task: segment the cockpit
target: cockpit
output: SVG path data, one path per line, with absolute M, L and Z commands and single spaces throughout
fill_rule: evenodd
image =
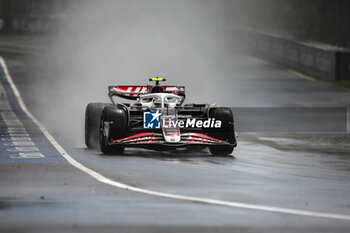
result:
M 156 93 L 152 94 L 149 94 L 143 95 L 139 98 L 138 102 L 144 107 L 152 109 L 157 108 L 174 108 L 178 105 L 180 105 L 183 97 L 174 94 L 166 93 Z

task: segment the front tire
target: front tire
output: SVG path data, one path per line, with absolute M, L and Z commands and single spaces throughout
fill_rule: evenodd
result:
M 232 112 L 230 108 L 222 107 L 218 107 L 220 108 L 214 108 L 210 109 L 209 115 L 211 118 L 215 118 L 217 120 L 221 120 L 222 124 L 220 129 L 216 129 L 216 130 L 210 133 L 210 136 L 221 140 L 226 141 L 232 144 L 236 144 L 236 139 L 234 133 L 234 121 Z M 212 155 L 228 155 L 232 153 L 234 149 L 234 146 L 230 145 L 219 145 L 215 146 L 209 146 L 209 151 L 210 151 Z
M 105 106 L 110 105 L 107 103 L 89 103 L 86 108 L 85 113 L 85 128 L 84 132 L 85 136 L 85 143 L 88 148 L 93 149 L 97 149 L 99 146 L 99 130 L 101 114 Z
M 99 138 L 100 144 L 100 150 L 105 154 L 121 154 L 125 151 L 125 147 L 121 145 L 109 145 L 110 141 L 124 138 L 126 135 L 128 122 L 126 110 L 114 105 L 110 106 L 106 106 L 103 110 L 101 115 L 100 126 Z M 108 135 L 106 135 L 105 128 L 105 123 L 108 123 L 109 125 Z

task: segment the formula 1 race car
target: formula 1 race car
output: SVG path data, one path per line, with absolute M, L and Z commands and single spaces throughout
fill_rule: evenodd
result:
M 85 117 L 85 142 L 88 148 L 99 148 L 105 154 L 122 154 L 126 147 L 140 147 L 148 149 L 163 150 L 173 150 L 180 147 L 189 147 L 194 146 L 209 147 L 210 152 L 214 155 L 226 155 L 231 153 L 237 144 L 234 128 L 234 124 L 232 112 L 230 108 L 220 107 L 213 107 L 216 105 L 200 104 L 183 104 L 185 97 L 185 86 L 161 86 L 158 82 L 167 80 L 160 78 L 153 78 L 148 81 L 156 81 L 155 85 L 139 86 L 108 86 L 108 94 L 112 103 L 89 103 L 86 108 Z M 115 96 L 137 101 L 133 104 L 125 103 L 116 103 L 113 98 Z

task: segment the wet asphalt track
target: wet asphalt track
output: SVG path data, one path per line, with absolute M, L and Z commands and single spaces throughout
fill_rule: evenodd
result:
M 37 128 L 18 107 L 8 88 L 3 85 L 0 89 L 7 97 L 1 96 L 2 129 L 1 133 L 0 182 L 0 232 L 7 232 L 126 232 L 235 232 L 350 232 L 350 221 L 316 217 L 311 217 L 259 210 L 205 204 L 159 197 L 139 193 L 114 187 L 101 183 L 67 163 L 62 157 L 48 142 Z M 56 139 L 72 157 L 84 165 L 111 179 L 133 186 L 161 192 L 268 206 L 337 214 L 350 215 L 350 135 L 345 133 L 239 133 L 239 145 L 230 157 L 213 157 L 205 150 L 180 153 L 164 153 L 132 149 L 128 150 L 125 156 L 105 156 L 98 152 L 74 147 L 63 137 L 52 132 Z M 264 83 L 259 90 L 265 102 L 271 99 L 271 106 L 304 106 L 345 107 L 350 105 L 350 92 L 321 83 L 297 78 L 274 66 L 266 64 L 248 57 L 241 58 L 256 69 L 263 70 L 260 77 L 256 75 L 247 80 L 241 80 L 240 86 L 247 86 L 259 79 L 264 79 Z M 30 82 L 24 78 L 31 64 L 26 59 L 26 49 L 12 46 L 5 40 L 1 50 L 13 77 L 29 109 L 40 119 L 40 115 L 35 113 L 35 102 L 30 97 Z M 13 127 L 26 129 L 15 133 L 28 135 L 44 157 L 30 158 L 21 158 L 18 151 L 14 151 L 6 129 Z M 18 121 L 11 122 L 12 112 L 16 114 Z M 246 105 L 250 105 L 252 100 L 248 98 Z M 300 91 L 300 83 L 306 91 Z M 8 125 L 4 127 L 4 118 Z M 287 85 L 289 92 L 285 92 Z

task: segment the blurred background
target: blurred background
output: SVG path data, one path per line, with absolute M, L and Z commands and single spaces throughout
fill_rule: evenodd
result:
M 32 107 L 34 113 L 48 128 L 60 135 L 71 135 L 81 146 L 83 139 L 83 122 L 85 106 L 90 102 L 108 102 L 107 85 L 145 85 L 151 77 L 166 77 L 168 84 L 182 85 L 186 86 L 187 102 L 217 103 L 222 106 L 237 107 L 326 107 L 330 104 L 343 107 L 346 98 L 335 100 L 327 93 L 328 99 L 324 100 L 325 95 L 319 88 L 314 92 L 315 98 L 309 98 L 307 88 L 298 81 L 293 82 L 293 90 L 285 77 L 280 79 L 276 72 L 244 55 L 248 51 L 265 59 L 277 56 L 273 61 L 287 60 L 284 64 L 307 74 L 331 81 L 349 78 L 350 52 L 340 66 L 337 62 L 343 55 L 340 51 L 345 51 L 350 45 L 350 1 L 341 0 L 174 0 L 99 0 L 0 0 L 0 42 L 12 48 L 20 47 L 21 52 L 33 49 L 37 52 L 27 54 L 28 62 L 13 61 L 13 72 L 23 71 L 17 82 L 26 83 L 27 94 L 26 99 Z M 298 42 L 311 44 L 306 47 Z M 314 44 L 322 49 L 316 50 Z M 282 41 L 279 37 L 289 39 Z M 336 50 L 329 51 L 329 47 Z
M 218 0 L 209 2 L 214 5 L 222 5 L 222 11 L 226 11 L 226 15 L 220 15 L 225 18 L 227 24 L 269 32 L 287 35 L 306 40 L 312 40 L 342 46 L 350 47 L 350 1 L 344 0 L 310 0 L 306 1 L 300 0 Z M 68 15 L 68 10 L 74 7 L 83 8 L 90 4 L 102 5 L 109 1 L 95 1 L 77 0 L 73 1 L 65 0 L 0 0 L 0 17 L 6 21 L 14 17 L 20 18 L 53 20 L 54 19 L 58 21 L 64 20 Z M 22 27 L 21 32 L 34 33 L 46 31 L 55 32 L 54 28 L 44 28 L 44 25 L 31 26 L 23 24 L 17 28 Z M 152 1 L 132 1 L 136 4 L 140 4 L 153 5 Z M 16 29 L 5 27 L 2 32 L 16 31 Z M 165 3 L 155 2 L 160 8 Z M 100 12 L 96 12 L 90 15 L 92 18 Z M 108 3 L 113 5 L 114 0 Z
M 350 207 L 349 203 L 350 177 L 350 0 L 0 0 L 0 55 L 4 60 L 28 110 L 38 119 L 64 149 L 79 165 L 69 160 L 71 164 L 98 179 L 101 183 L 70 165 L 18 107 L 0 66 L 0 232 L 124 232 L 177 232 L 306 232 L 317 233 L 350 232 Z M 156 76 L 167 79 L 167 85 L 184 85 L 186 89 L 186 103 L 207 103 L 232 108 L 238 137 L 238 144 L 231 156 L 210 156 L 206 149 L 191 148 L 177 151 L 150 151 L 128 147 L 124 156 L 104 156 L 100 151 L 88 150 L 84 142 L 85 107 L 92 102 L 109 102 L 107 85 L 151 85 L 148 79 Z M 171 194 L 216 199 L 210 205 L 194 201 L 171 200 L 163 197 L 133 192 L 142 188 Z M 89 168 L 116 182 L 110 181 L 89 170 Z M 125 188 L 122 184 L 128 184 L 139 189 Z M 122 188 L 111 187 L 120 182 Z

